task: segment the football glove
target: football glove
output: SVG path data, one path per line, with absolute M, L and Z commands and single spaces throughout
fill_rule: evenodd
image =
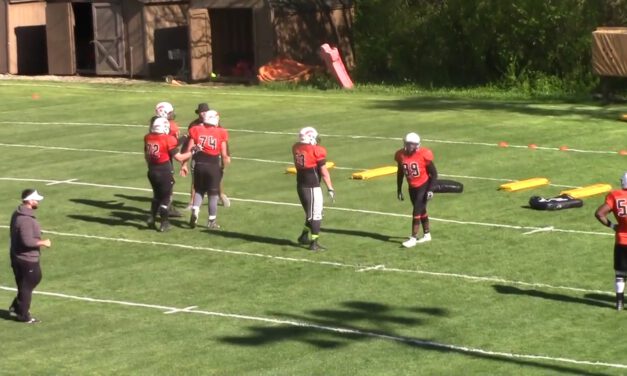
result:
M 614 232 L 618 231 L 618 224 L 616 224 L 612 223 L 609 219 L 608 222 L 607 227 L 611 228 Z
M 426 194 L 426 198 L 427 200 L 431 200 L 433 198 L 434 194 L 432 191 L 428 191 Z
M 397 197 L 399 201 L 404 201 L 404 196 L 401 190 L 398 190 L 397 193 Z
M 335 191 L 332 189 L 328 189 L 328 194 L 330 198 L 333 203 L 335 202 Z

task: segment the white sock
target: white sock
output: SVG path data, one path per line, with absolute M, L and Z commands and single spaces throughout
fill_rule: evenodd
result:
M 624 293 L 625 283 L 625 278 L 623 277 L 616 277 L 616 292 L 619 293 Z

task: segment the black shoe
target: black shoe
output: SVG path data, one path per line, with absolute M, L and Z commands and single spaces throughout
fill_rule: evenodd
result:
M 320 245 L 316 240 L 313 241 L 312 240 L 309 246 L 309 250 L 314 251 L 324 251 L 326 248 Z
M 10 316 L 13 317 L 17 317 L 16 309 L 13 305 L 9 307 L 8 311 Z
M 309 237 L 309 233 L 307 232 L 303 232 L 298 238 L 298 243 L 304 245 L 306 245 L 310 243 Z
M 162 221 L 159 230 L 159 232 L 164 232 L 169 230 L 171 226 L 170 225 L 169 221 Z
M 170 207 L 168 212 L 168 216 L 171 217 L 179 218 L 183 216 L 184 215 L 175 208 L 174 207 Z

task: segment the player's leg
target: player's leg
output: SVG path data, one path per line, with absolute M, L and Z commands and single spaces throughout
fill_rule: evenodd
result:
M 420 227 L 423 223 L 423 216 L 426 215 L 426 209 L 424 197 L 426 193 L 426 185 L 417 188 L 413 187 L 409 187 L 409 196 L 413 207 L 412 214 L 412 226 L 411 235 L 408 240 L 402 243 L 403 247 L 409 248 L 414 246 L 418 243 L 428 241 L 430 240 L 430 235 L 428 235 L 428 218 L 427 221 L 427 227 L 425 235 L 419 239 L 418 235 Z
M 198 218 L 201 205 L 205 194 L 208 190 L 208 170 L 209 166 L 201 163 L 196 163 L 194 170 L 194 194 L 192 203 L 192 207 L 189 224 L 191 228 L 195 228 L 197 223 Z
M 322 190 L 319 186 L 314 188 L 310 188 L 311 192 L 312 199 L 311 206 L 311 239 L 309 249 L 313 251 L 323 250 L 324 248 L 318 242 L 322 219 L 323 203 L 323 197 Z
M 174 181 L 173 176 L 171 171 L 164 170 L 160 172 L 159 181 L 158 197 L 159 201 L 159 215 L 161 221 L 159 231 L 162 232 L 167 231 L 170 227 L 169 219 L 170 215 L 171 198 L 173 193 L 173 189 Z
M 188 207 L 191 210 L 193 206 L 193 202 L 195 195 L 194 180 L 194 176 L 195 162 L 192 157 L 190 164 L 191 186 L 190 184 L 190 197 Z
M 624 306 L 624 296 L 625 282 L 627 278 L 627 245 L 615 244 L 614 251 L 614 265 L 615 273 L 616 303 L 616 310 L 623 310 Z
M 310 243 L 309 234 L 311 230 L 311 219 L 312 215 L 311 204 L 313 198 L 311 192 L 312 192 L 310 188 L 297 187 L 297 191 L 300 202 L 304 210 L 305 214 L 305 221 L 303 229 L 298 239 L 298 243 L 304 245 Z
M 147 220 L 147 224 L 149 228 L 154 227 L 155 223 L 155 218 L 156 218 L 159 206 L 158 192 L 158 175 L 156 171 L 150 168 L 147 174 L 149 182 L 150 182 L 153 194 L 151 202 L 150 214 Z
M 230 207 L 231 203 L 229 198 L 226 194 L 224 188 L 224 180 L 222 179 L 220 183 L 219 192 L 219 196 L 221 204 L 226 208 Z
M 423 236 L 417 240 L 417 243 L 422 243 L 426 242 L 431 241 L 430 227 L 429 218 L 427 212 L 427 203 L 428 201 L 426 196 L 427 192 L 427 184 L 424 184 L 421 188 L 418 194 L 417 198 L 420 203 L 419 207 L 415 208 L 420 212 L 420 223 L 423 229 Z
M 214 164 L 216 165 L 211 165 L 209 176 L 208 191 L 209 200 L 208 211 L 208 220 L 207 227 L 210 229 L 216 229 L 220 228 L 217 222 L 218 204 L 220 189 L 220 184 L 222 177 L 222 170 L 218 164 Z

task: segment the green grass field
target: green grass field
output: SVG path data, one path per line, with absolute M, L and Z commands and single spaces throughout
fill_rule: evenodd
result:
M 405 95 L 368 92 L 296 91 L 238 87 L 164 86 L 160 84 L 113 85 L 0 80 L 0 242 L 6 246 L 0 267 L 0 316 L 5 317 L 15 288 L 8 257 L 8 223 L 23 188 L 35 187 L 45 196 L 37 215 L 53 246 L 41 257 L 44 277 L 33 300 L 32 311 L 43 323 L 31 326 L 0 318 L 0 374 L 82 375 L 87 374 L 180 375 L 467 375 L 627 375 L 624 347 L 627 313 L 613 310 L 612 234 L 592 217 L 603 196 L 587 197 L 583 208 L 552 212 L 527 209 L 531 195 L 552 197 L 567 188 L 605 182 L 617 187 L 627 159 L 616 152 L 626 148 L 627 124 L 616 120 L 625 106 L 600 107 L 593 103 L 539 102 L 521 99 L 467 99 L 458 95 Z M 186 214 L 166 234 L 145 228 L 151 195 L 142 153 L 142 139 L 157 101 L 172 101 L 183 128 L 195 117 L 196 104 L 205 101 L 220 112 L 223 125 L 229 129 L 233 162 L 224 179 L 233 206 L 219 209 L 220 232 L 187 227 L 189 178 L 176 177 L 176 206 Z M 410 203 L 397 201 L 394 175 L 361 182 L 348 177 L 360 169 L 390 165 L 405 133 L 416 130 L 433 153 L 441 177 L 464 183 L 464 194 L 437 194 L 429 206 L 433 241 L 407 250 L 399 245 L 410 233 Z M 337 168 L 331 171 L 337 195 L 335 205 L 326 204 L 321 242 L 329 251 L 313 254 L 295 243 L 304 222 L 292 175 L 284 174 L 297 131 L 305 125 L 314 125 Z M 547 176 L 552 185 L 514 193 L 496 190 L 504 181 Z M 207 223 L 205 207 L 198 224 Z M 576 151 L 558 151 L 563 144 Z M 541 148 L 527 149 L 532 142 Z

